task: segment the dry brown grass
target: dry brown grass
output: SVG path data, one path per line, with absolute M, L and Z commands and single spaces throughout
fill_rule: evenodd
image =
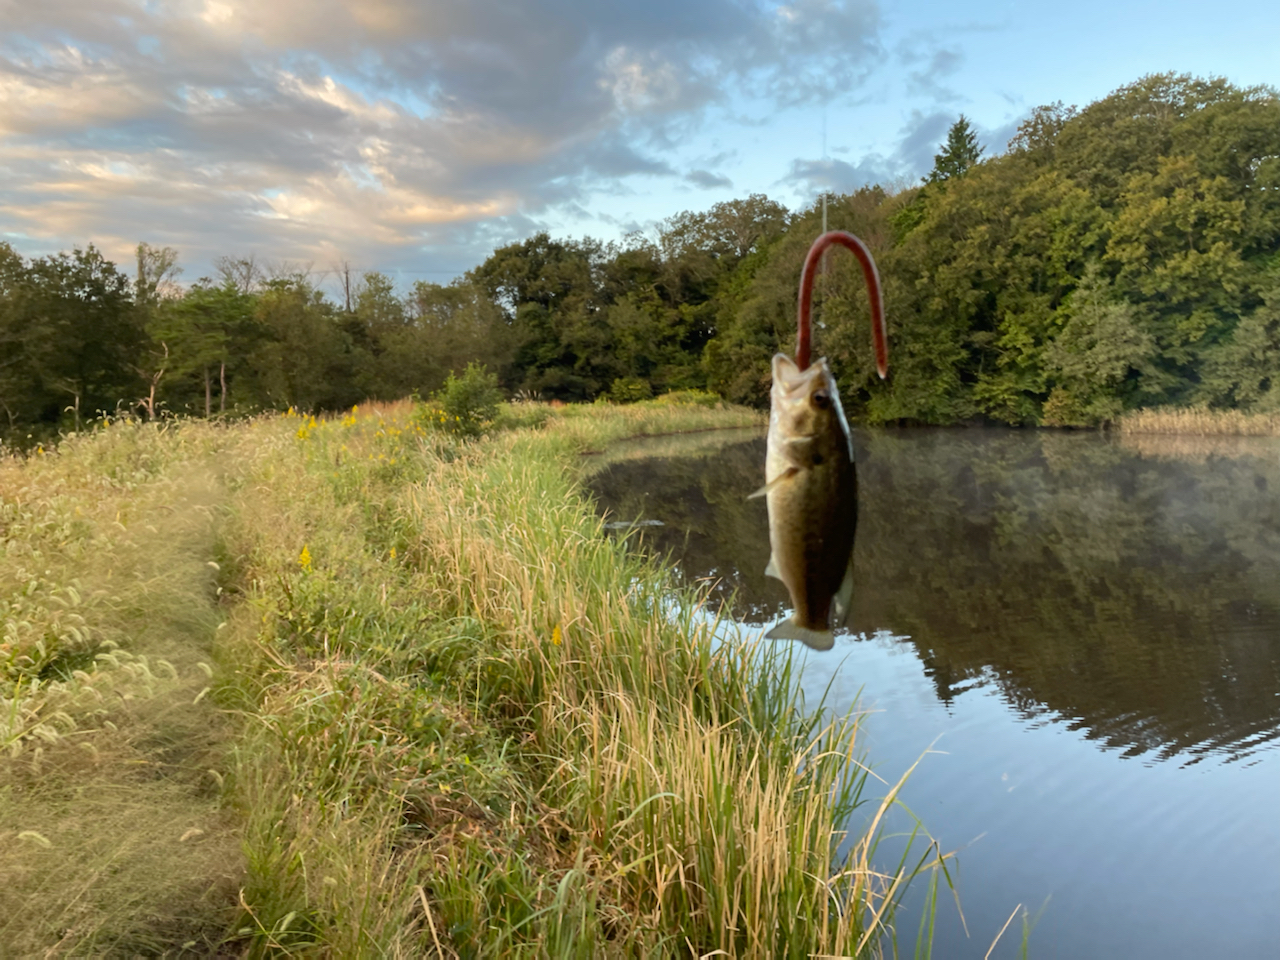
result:
M 363 418 L 376 417 L 381 419 L 401 421 L 407 420 L 414 408 L 414 403 L 409 397 L 394 401 L 388 401 L 366 400 L 357 406 L 357 415 Z
M 1213 410 L 1202 408 L 1158 408 L 1133 411 L 1122 415 L 1116 427 L 1121 434 L 1175 434 L 1206 437 L 1215 436 L 1280 436 L 1280 413 L 1249 413 L 1237 410 Z

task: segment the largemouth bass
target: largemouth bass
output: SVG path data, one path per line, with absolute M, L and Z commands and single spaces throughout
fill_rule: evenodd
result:
M 794 612 L 765 635 L 773 639 L 795 639 L 818 651 L 832 648 L 834 640 L 833 626 L 842 626 L 849 610 L 852 591 L 852 557 L 857 516 L 857 484 L 850 433 L 841 405 L 835 381 L 824 358 L 802 370 L 785 354 L 775 354 L 772 364 L 771 412 L 767 440 L 766 485 L 751 496 L 766 495 L 772 554 L 765 573 L 781 580 L 790 592 Z

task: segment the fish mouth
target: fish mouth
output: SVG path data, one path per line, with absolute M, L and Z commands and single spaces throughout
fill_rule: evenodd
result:
M 814 434 L 804 435 L 786 437 L 783 441 L 786 444 L 793 444 L 812 443 L 818 435 Z

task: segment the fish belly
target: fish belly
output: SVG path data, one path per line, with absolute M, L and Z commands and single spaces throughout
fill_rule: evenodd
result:
M 851 463 L 830 468 L 801 471 L 769 492 L 768 499 L 772 566 L 790 594 L 794 611 L 792 622 L 805 630 L 829 632 L 831 603 L 845 580 L 852 553 L 856 523 L 856 484 Z

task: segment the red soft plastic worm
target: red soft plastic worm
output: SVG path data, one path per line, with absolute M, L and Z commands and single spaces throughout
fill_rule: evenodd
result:
M 800 282 L 796 363 L 802 371 L 810 364 L 812 288 L 820 259 L 824 251 L 832 245 L 841 245 L 853 252 L 861 264 L 868 289 L 871 311 L 873 344 L 879 376 L 883 379 L 887 376 L 888 354 L 882 292 L 878 273 L 873 259 L 865 244 L 857 236 L 841 231 L 831 231 L 820 236 L 811 246 L 805 261 Z

